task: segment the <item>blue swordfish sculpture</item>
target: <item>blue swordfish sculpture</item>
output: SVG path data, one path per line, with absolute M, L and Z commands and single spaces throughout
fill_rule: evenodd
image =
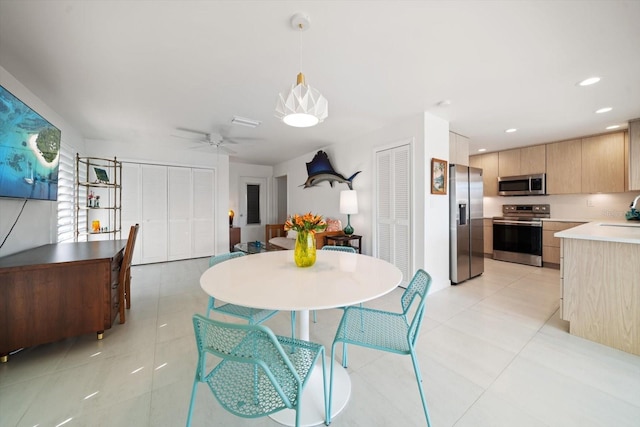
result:
M 302 186 L 308 188 L 327 180 L 332 188 L 334 182 L 343 183 L 347 184 L 350 190 L 353 190 L 352 183 L 354 177 L 362 171 L 358 171 L 346 179 L 342 174 L 337 173 L 333 168 L 329 160 L 328 156 L 324 151 L 320 150 L 316 154 L 311 162 L 306 163 L 308 178 Z

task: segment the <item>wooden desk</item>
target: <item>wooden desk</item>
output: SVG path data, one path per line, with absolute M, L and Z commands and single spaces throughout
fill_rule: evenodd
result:
M 118 274 L 127 239 L 121 240 L 51 244 L 38 247 L 0 258 L 0 361 L 6 362 L 9 352 L 22 348 L 51 342 L 87 333 L 96 333 L 101 340 L 103 331 L 111 327 L 118 313 Z

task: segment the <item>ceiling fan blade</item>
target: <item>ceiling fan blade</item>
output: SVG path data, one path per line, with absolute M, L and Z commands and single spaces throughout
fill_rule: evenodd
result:
M 187 128 L 181 127 L 177 127 L 176 130 L 187 132 L 194 133 L 206 136 L 211 134 L 208 132 L 206 132 L 198 130 Z

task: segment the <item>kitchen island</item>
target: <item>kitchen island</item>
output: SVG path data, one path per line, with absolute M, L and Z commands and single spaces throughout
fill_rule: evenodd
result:
M 592 222 L 554 234 L 561 239 L 561 318 L 570 323 L 570 333 L 633 354 L 640 355 L 640 222 L 611 220 Z

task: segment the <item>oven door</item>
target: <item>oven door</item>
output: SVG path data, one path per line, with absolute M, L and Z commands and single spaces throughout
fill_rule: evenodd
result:
M 494 259 L 520 263 L 537 266 L 542 266 L 542 223 L 538 221 L 499 219 L 493 219 L 493 255 Z

